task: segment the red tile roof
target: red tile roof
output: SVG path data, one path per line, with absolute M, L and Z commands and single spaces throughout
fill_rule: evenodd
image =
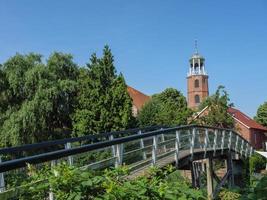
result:
M 139 111 L 145 103 L 150 100 L 150 97 L 133 88 L 129 86 L 127 86 L 127 89 L 128 93 L 132 99 L 133 101 L 133 106 L 134 104 Z
M 240 111 L 234 108 L 228 108 L 228 113 L 229 113 L 235 118 L 250 128 L 262 130 L 267 131 L 267 128 L 261 125 L 246 115 Z

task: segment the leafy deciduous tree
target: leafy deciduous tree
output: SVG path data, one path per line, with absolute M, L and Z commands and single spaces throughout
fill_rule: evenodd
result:
M 172 88 L 167 88 L 167 89 L 162 92 L 163 93 L 153 95 L 151 100 L 147 103 L 144 106 L 138 116 L 138 119 L 139 125 L 143 126 L 154 125 L 178 125 L 187 124 L 187 120 L 190 115 L 191 115 L 191 111 L 187 108 L 187 104 L 186 99 L 182 94 L 182 93 Z
M 225 128 L 233 128 L 234 124 L 233 118 L 232 118 L 228 112 L 228 108 L 233 106 L 233 104 L 229 103 L 230 99 L 228 94 L 224 88 L 224 86 L 219 86 L 215 94 L 206 98 L 201 104 L 199 107 L 199 111 L 205 108 L 205 107 L 209 107 L 207 109 L 208 111 L 206 115 L 201 116 L 197 121 L 201 124 L 218 127 Z
M 257 113 L 254 119 L 259 123 L 264 126 L 267 127 L 267 102 L 265 102 L 261 105 L 260 105 L 257 111 Z

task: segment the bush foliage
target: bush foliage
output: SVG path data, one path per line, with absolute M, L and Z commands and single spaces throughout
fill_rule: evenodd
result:
M 143 176 L 135 179 L 130 180 L 124 177 L 130 172 L 126 167 L 110 170 L 106 170 L 103 172 L 94 172 L 71 167 L 64 164 L 52 168 L 52 170 L 44 170 L 41 172 L 37 172 L 33 169 L 29 170 L 31 175 L 27 182 L 34 183 L 34 185 L 29 184 L 20 195 L 19 199 L 24 200 L 37 200 L 45 199 L 48 195 L 48 191 L 53 192 L 55 199 L 60 200 L 92 200 L 90 199 L 100 200 L 104 199 L 109 200 L 123 200 L 128 199 L 137 200 L 135 199 L 144 200 L 152 199 L 157 200 L 174 200 L 178 199 L 183 200 L 187 199 L 206 200 L 205 195 L 203 191 L 191 188 L 187 181 L 182 178 L 171 166 L 163 170 L 156 168 L 152 168 L 147 176 Z M 37 180 L 46 180 L 41 182 Z

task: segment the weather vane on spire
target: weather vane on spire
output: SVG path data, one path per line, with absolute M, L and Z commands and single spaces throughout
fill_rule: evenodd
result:
M 198 54 L 198 48 L 197 43 L 197 39 L 195 39 L 195 53 Z

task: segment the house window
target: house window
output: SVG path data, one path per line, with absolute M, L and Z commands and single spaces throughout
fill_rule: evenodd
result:
M 197 78 L 195 81 L 195 88 L 198 88 L 199 86 L 199 80 Z
M 198 104 L 200 103 L 200 99 L 199 95 L 195 95 L 195 103 Z

